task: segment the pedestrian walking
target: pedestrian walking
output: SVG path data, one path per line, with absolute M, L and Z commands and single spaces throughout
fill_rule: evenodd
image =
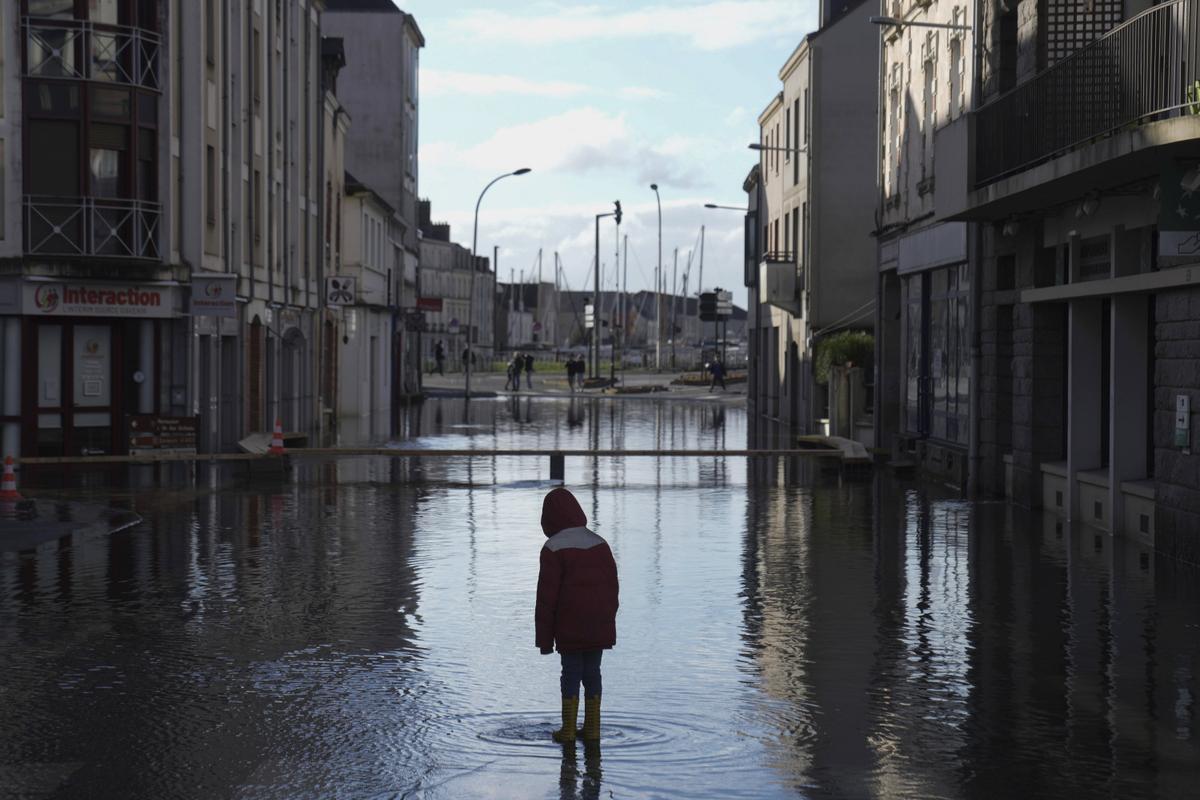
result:
M 723 391 L 726 391 L 725 374 L 725 369 L 723 364 L 719 359 L 715 358 L 710 362 L 709 367 L 712 377 L 710 385 L 710 392 L 715 390 L 715 387 L 719 384 Z
M 582 734 L 584 741 L 599 741 L 602 688 L 601 663 L 603 650 L 615 647 L 619 588 L 616 564 L 608 543 L 586 527 L 587 518 L 575 497 L 565 488 L 555 488 L 544 497 L 541 525 L 547 539 L 541 551 L 535 615 L 536 644 L 543 656 L 558 650 L 561 662 L 562 727 L 553 733 L 554 741 L 573 744 L 577 736 L 576 725 L 581 681 L 584 689 L 585 713 Z
M 569 391 L 573 393 L 575 390 L 575 375 L 574 356 L 568 356 L 564 364 L 569 388 Z
M 511 361 L 506 364 L 506 382 L 503 390 L 509 390 L 513 380 L 514 374 L 513 363 Z
M 534 356 L 531 354 L 525 354 L 524 359 L 524 365 L 527 383 L 527 388 L 532 389 L 532 377 L 534 370 Z
M 513 391 L 519 391 L 521 387 L 521 374 L 524 362 L 523 356 L 519 353 L 514 353 L 510 364 L 513 376 Z
M 463 348 L 462 355 L 462 360 L 464 373 L 468 369 L 468 365 L 470 362 L 471 356 L 471 352 L 469 346 Z
M 444 369 L 446 357 L 446 352 L 444 342 L 439 339 L 436 343 L 434 349 L 434 354 L 436 369 L 439 375 L 444 376 L 445 374 Z

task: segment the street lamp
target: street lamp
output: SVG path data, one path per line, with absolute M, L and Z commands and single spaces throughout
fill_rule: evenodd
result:
M 755 151 L 774 152 L 799 153 L 803 153 L 807 151 L 807 145 L 793 148 L 789 147 L 783 147 L 763 145 L 758 143 L 749 143 L 748 148 Z
M 710 203 L 707 203 L 703 206 L 708 209 L 719 209 L 743 212 L 748 212 L 750 208 L 746 207 L 733 206 Z
M 908 21 L 893 17 L 887 16 L 872 16 L 868 18 L 869 23 L 883 26 L 908 27 L 918 27 L 968 31 L 972 30 L 973 26 L 953 23 L 941 23 L 917 21 Z
M 662 319 L 661 304 L 659 293 L 661 282 L 662 260 L 662 220 L 661 201 L 657 183 L 651 183 L 650 188 L 655 192 L 658 211 L 658 255 L 656 271 L 656 282 L 654 294 L 656 306 L 656 357 L 655 361 L 656 371 L 661 372 Z
M 595 263 L 594 276 L 595 296 L 593 300 L 593 351 L 592 378 L 600 378 L 601 320 L 601 312 L 602 308 L 599 251 L 599 227 L 600 219 L 607 217 L 614 217 L 617 227 L 622 223 L 622 210 L 620 201 L 614 201 L 614 211 L 608 213 L 595 215 Z
M 465 361 L 465 396 L 469 400 L 471 396 L 471 362 L 474 352 L 472 348 L 474 333 L 473 319 L 476 269 L 475 259 L 477 250 L 478 222 L 480 205 L 485 194 L 495 183 L 507 177 L 524 175 L 531 172 L 531 168 L 521 168 L 512 172 L 503 174 L 495 178 L 484 187 L 480 194 L 475 208 L 474 225 L 471 254 L 470 275 L 470 286 L 468 304 L 467 357 Z

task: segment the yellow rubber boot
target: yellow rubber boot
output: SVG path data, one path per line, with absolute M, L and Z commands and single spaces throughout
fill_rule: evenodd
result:
M 585 697 L 585 714 L 582 732 L 582 738 L 586 741 L 598 741 L 600 737 L 601 696 Z
M 562 728 L 552 733 L 554 741 L 560 743 L 574 743 L 576 739 L 576 724 L 579 702 L 579 696 L 562 698 Z

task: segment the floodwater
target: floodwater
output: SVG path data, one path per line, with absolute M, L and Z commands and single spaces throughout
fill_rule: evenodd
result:
M 969 504 L 934 486 L 896 483 L 886 474 L 842 479 L 800 459 L 567 460 L 567 482 L 616 555 L 622 581 L 617 648 L 605 654 L 603 738 L 599 747 L 562 748 L 549 740 L 558 715 L 557 656 L 540 656 L 533 643 L 533 597 L 542 535 L 537 522 L 548 469 L 544 460 L 483 455 L 470 460 L 364 458 L 298 465 L 291 473 L 205 473 L 192 489 L 122 489 L 113 500 L 142 514 L 145 524 L 120 533 L 0 555 L 0 797 L 359 798 L 1195 797 L 1200 790 L 1200 570 L 1158 559 L 1135 545 L 991 504 Z M 462 399 L 430 402 L 405 420 L 406 447 L 743 447 L 748 439 L 745 410 L 713 402 L 526 399 L 474 401 L 469 419 Z M 91 488 L 74 494 L 90 501 L 107 493 Z

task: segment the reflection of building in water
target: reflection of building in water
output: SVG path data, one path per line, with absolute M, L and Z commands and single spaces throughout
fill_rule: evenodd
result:
M 1046 795 L 1140 794 L 1187 795 L 1200 751 L 1196 725 L 1200 640 L 1192 629 L 1200 597 L 1196 569 L 1147 560 L 1139 549 L 1094 533 L 1074 531 L 1051 518 L 1016 516 L 1002 504 L 972 505 L 893 485 L 799 488 L 778 485 L 779 475 L 760 468 L 752 480 L 743 563 L 745 656 L 759 675 L 768 700 L 757 711 L 780 730 L 777 767 L 797 783 L 841 796 Z

